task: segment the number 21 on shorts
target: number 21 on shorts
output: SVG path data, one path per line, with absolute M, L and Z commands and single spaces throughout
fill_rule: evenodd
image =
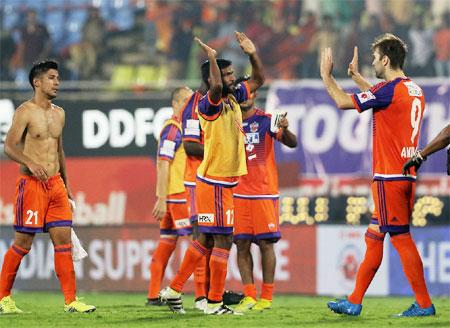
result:
M 25 224 L 30 225 L 37 225 L 38 223 L 38 211 L 27 210 L 26 214 L 27 216 L 27 221 L 26 219 Z M 34 217 L 34 221 L 33 223 L 33 219 Z

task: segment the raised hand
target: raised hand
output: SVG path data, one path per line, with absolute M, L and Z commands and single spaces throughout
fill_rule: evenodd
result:
M 326 47 L 322 52 L 321 55 L 320 69 L 320 73 L 322 78 L 329 77 L 331 76 L 333 68 L 333 61 L 332 52 L 331 48 Z
M 347 74 L 348 72 L 348 76 L 351 77 L 359 73 L 358 54 L 358 48 L 356 45 L 354 48 L 354 52 L 352 60 L 349 64 Z
M 241 48 L 247 55 L 251 55 L 255 53 L 256 53 L 256 48 L 254 44 L 245 34 L 241 32 L 235 31 L 235 33 L 236 39 L 239 44 Z
M 287 112 L 286 112 L 281 115 L 277 125 L 279 128 L 284 129 L 288 128 L 289 124 L 289 123 L 286 117 L 287 116 Z
M 216 58 L 217 54 L 217 51 L 210 47 L 199 39 L 200 38 L 196 37 L 194 39 L 197 43 L 203 50 L 208 57 L 209 58 Z

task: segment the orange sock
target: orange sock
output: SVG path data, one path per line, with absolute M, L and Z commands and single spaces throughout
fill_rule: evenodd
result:
M 76 283 L 75 274 L 71 252 L 71 244 L 62 245 L 54 246 L 54 259 L 55 271 L 58 278 L 60 282 L 66 305 L 76 300 Z
M 10 295 L 13 284 L 22 259 L 30 251 L 13 244 L 6 253 L 4 257 L 3 264 L 0 277 L 0 300 L 4 297 Z
M 181 292 L 185 283 L 189 278 L 194 271 L 202 257 L 204 257 L 207 253 L 209 249 L 206 248 L 197 241 L 193 240 L 190 245 L 185 254 L 181 265 L 175 277 L 170 285 L 171 288 L 179 292 Z
M 429 295 L 427 289 L 424 277 L 423 264 L 414 242 L 409 233 L 392 236 L 391 238 L 391 242 L 399 254 L 405 274 L 415 294 L 416 300 L 420 307 L 425 308 L 430 307 L 432 303 Z
M 273 282 L 272 284 L 262 283 L 261 296 L 262 299 L 271 300 L 272 300 L 274 286 Z
M 229 256 L 230 250 L 214 247 L 211 254 L 210 265 L 210 287 L 208 295 L 208 300 L 215 302 L 221 302 L 222 300 L 227 272 L 227 264 Z
M 153 254 L 150 266 L 151 277 L 150 278 L 148 292 L 148 298 L 153 299 L 158 298 L 161 287 L 161 283 L 163 279 L 165 270 L 169 259 L 176 247 L 177 240 L 168 238 L 161 238 L 157 247 Z
M 365 257 L 358 270 L 355 287 L 353 293 L 348 298 L 349 301 L 354 304 L 361 304 L 364 296 L 378 269 L 382 261 L 383 253 L 383 249 L 384 233 L 379 233 L 371 229 L 368 229 L 365 235 L 366 249 Z
M 247 298 L 247 296 L 251 297 L 256 300 L 257 297 L 256 286 L 255 284 L 245 284 L 243 285 L 244 289 L 244 294 Z
M 205 277 L 205 294 L 208 295 L 210 287 L 210 265 L 211 251 L 213 250 L 208 250 L 208 252 L 205 257 L 206 258 Z
M 194 272 L 195 294 L 195 299 L 206 297 L 209 285 L 209 263 L 208 261 L 210 256 L 209 257 L 208 254 L 202 258 L 199 262 Z M 208 276 L 208 282 L 207 279 L 207 274 Z M 210 252 L 208 252 L 209 254 L 210 255 Z

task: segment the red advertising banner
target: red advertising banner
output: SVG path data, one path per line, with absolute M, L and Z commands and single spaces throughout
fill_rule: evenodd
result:
M 67 159 L 67 172 L 72 191 L 77 205 L 74 222 L 78 225 L 120 225 L 126 223 L 154 223 L 151 213 L 155 198 L 156 171 L 154 159 L 142 157 L 117 157 L 73 158 Z M 13 218 L 13 207 L 15 186 L 19 175 L 19 166 L 11 161 L 0 161 L 0 225 L 11 225 Z
M 146 293 L 150 276 L 149 268 L 152 255 L 158 243 L 159 235 L 158 227 L 154 225 L 136 225 L 129 227 L 77 227 L 76 232 L 89 256 L 81 262 L 76 262 L 77 283 L 79 289 L 93 291 L 133 291 Z M 276 292 L 289 293 L 316 294 L 316 228 L 312 226 L 300 226 L 288 225 L 282 227 L 282 238 L 275 246 L 277 261 L 275 278 Z M 25 290 L 55 290 L 59 289 L 53 269 L 53 246 L 45 235 L 41 234 L 36 236 L 31 252 L 23 259 L 14 288 Z M 176 249 L 167 267 L 162 287 L 168 284 L 175 275 L 189 242 L 187 239 L 180 239 Z M 229 268 L 227 278 L 226 289 L 242 290 L 241 281 L 236 259 L 236 250 L 234 245 L 229 260 Z M 3 227 L 0 231 L 0 265 L 13 237 L 13 232 L 11 228 Z M 255 246 L 253 250 L 254 258 L 254 274 L 259 288 L 262 275 L 259 252 Z M 192 276 L 185 289 L 186 292 L 193 292 Z

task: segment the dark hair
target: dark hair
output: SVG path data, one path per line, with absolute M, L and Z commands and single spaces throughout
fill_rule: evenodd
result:
M 209 76 L 210 64 L 208 60 L 207 60 L 202 64 L 201 68 L 201 72 L 202 80 L 205 84 L 209 86 L 208 80 Z M 229 60 L 223 59 L 216 59 L 219 69 L 223 69 L 230 66 L 233 63 Z
M 58 69 L 58 64 L 56 61 L 52 60 L 44 60 L 46 61 L 37 62 L 33 63 L 33 66 L 30 71 L 29 76 L 29 82 L 33 89 L 34 90 L 35 88 L 33 82 L 34 78 L 35 78 L 51 69 L 59 70 Z
M 390 61 L 391 68 L 396 69 L 403 69 L 403 67 L 407 51 L 407 44 L 398 37 L 389 33 L 387 33 L 375 39 L 374 43 L 372 45 L 372 51 L 378 50 L 382 56 L 386 55 Z

